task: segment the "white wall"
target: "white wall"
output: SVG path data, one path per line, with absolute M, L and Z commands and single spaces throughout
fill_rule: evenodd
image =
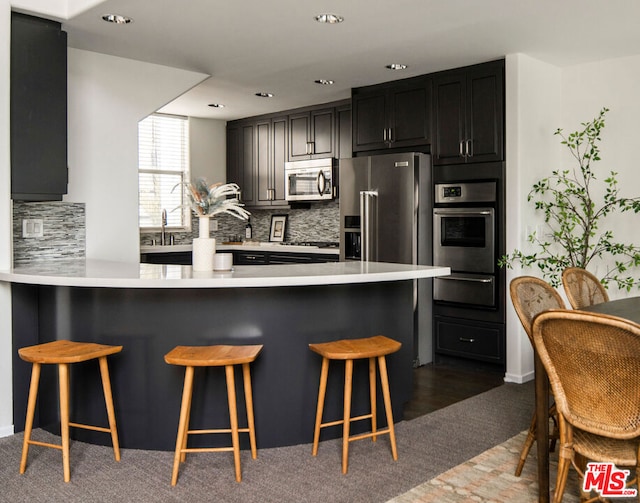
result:
M 593 165 L 602 181 L 612 170 L 616 171 L 622 195 L 629 197 L 640 196 L 640 173 L 635 166 L 635 152 L 640 129 L 637 118 L 640 113 L 640 101 L 637 96 L 637 84 L 640 80 L 640 56 L 609 60 L 560 69 L 521 54 L 507 56 L 507 104 L 507 153 L 507 252 L 515 249 L 528 250 L 527 235 L 536 224 L 543 223 L 542 217 L 526 199 L 534 182 L 550 174 L 553 169 L 574 167 L 575 162 L 553 133 L 560 126 L 566 133 L 579 129 L 581 124 L 594 118 L 603 107 L 609 108 L 601 143 L 601 160 Z M 532 349 L 509 301 L 507 308 L 507 365 L 506 380 L 521 382 L 533 377 L 533 362 Z M 618 214 L 608 222 L 617 240 L 640 245 L 640 236 L 637 231 L 640 216 L 631 214 Z M 537 270 L 516 268 L 507 272 L 507 282 L 517 275 L 528 274 L 541 277 Z M 610 286 L 609 293 L 612 299 L 628 295 Z M 589 268 L 598 273 L 602 272 L 604 263 Z M 633 294 L 640 295 L 640 291 L 634 289 Z
M 12 242 L 11 221 L 10 178 L 10 128 L 9 124 L 10 82 L 9 78 L 10 56 L 10 5 L 9 0 L 0 0 L 0 66 L 3 70 L 0 74 L 0 249 L 0 269 L 6 270 L 11 267 Z M 11 311 L 11 289 L 8 284 L 0 283 L 0 437 L 13 434 L 12 362 Z
M 600 181 L 596 184 L 602 189 L 602 180 L 612 171 L 616 171 L 621 196 L 630 197 L 640 197 L 640 171 L 637 167 L 637 148 L 640 136 L 640 100 L 638 96 L 638 84 L 640 80 L 640 56 L 609 60 L 567 68 L 562 75 L 562 121 L 560 125 L 565 131 L 570 132 L 578 129 L 581 123 L 589 121 L 594 118 L 603 107 L 610 109 L 606 116 L 606 124 L 601 136 L 601 161 L 592 164 Z M 612 230 L 616 241 L 640 245 L 640 236 L 638 232 L 640 216 L 632 213 L 617 213 L 606 219 L 607 228 Z M 607 267 L 601 263 L 595 263 L 588 268 L 598 275 L 602 275 Z M 629 294 L 625 291 L 619 291 L 611 285 L 608 292 L 611 298 L 619 298 Z M 566 153 L 563 160 L 565 166 L 576 165 Z M 632 290 L 633 294 L 640 295 L 640 290 Z M 640 277 L 640 273 L 636 268 L 635 277 Z
M 506 183 L 506 245 L 508 253 L 514 249 L 526 249 L 529 227 L 538 219 L 543 220 L 535 214 L 532 206 L 527 201 L 527 196 L 534 182 L 548 174 L 557 161 L 559 152 L 558 140 L 553 134 L 560 121 L 561 70 L 523 54 L 515 54 L 506 57 Z M 506 381 L 524 382 L 533 378 L 533 350 L 508 298 L 507 303 L 507 332 L 506 336 L 507 356 Z M 535 271 L 516 268 L 507 271 L 507 286 L 513 277 L 523 274 L 539 275 Z
M 190 117 L 189 121 L 191 178 L 204 177 L 209 183 L 226 182 L 226 121 Z
M 82 202 L 86 204 L 86 258 L 134 262 L 139 261 L 138 194 L 138 159 L 137 122 L 207 77 L 202 74 L 70 48 L 68 62 L 69 84 L 68 116 L 69 134 L 69 190 L 64 200 L 68 202 Z

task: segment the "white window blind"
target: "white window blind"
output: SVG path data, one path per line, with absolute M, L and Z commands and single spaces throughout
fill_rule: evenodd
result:
M 188 118 L 153 114 L 139 122 L 139 227 L 144 228 L 157 228 L 161 226 L 161 215 L 164 208 L 167 213 L 167 227 L 190 227 L 190 215 L 188 209 L 179 208 L 183 205 L 184 192 L 182 187 L 177 185 L 189 180 L 189 137 Z

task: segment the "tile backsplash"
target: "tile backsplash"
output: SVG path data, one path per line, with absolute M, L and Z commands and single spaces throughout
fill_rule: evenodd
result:
M 13 201 L 13 258 L 14 266 L 24 265 L 33 262 L 44 260 L 70 258 L 84 258 L 86 254 L 86 223 L 84 203 Z M 286 214 L 288 218 L 284 241 L 339 241 L 339 205 L 337 201 L 311 204 L 308 208 L 279 210 L 250 208 L 253 240 L 268 241 L 272 215 Z M 218 222 L 218 229 L 210 234 L 221 242 L 229 240 L 234 235 L 244 236 L 246 222 L 225 214 L 214 217 Z M 23 238 L 22 219 L 42 219 L 44 232 L 43 237 Z M 178 232 L 173 233 L 175 244 L 190 244 L 198 234 L 198 219 L 194 217 L 192 221 L 192 233 Z M 159 233 L 140 233 L 140 245 L 150 245 L 153 239 L 159 240 Z
M 253 239 L 260 241 L 269 241 L 269 235 L 272 215 L 281 215 L 286 214 L 288 218 L 285 233 L 285 241 L 339 241 L 339 205 L 337 201 L 323 203 L 312 203 L 309 208 L 279 210 L 255 208 L 250 208 Z M 246 222 L 228 215 L 222 214 L 212 218 L 218 221 L 218 231 L 211 231 L 211 236 L 222 242 L 227 241 L 235 235 L 244 236 Z M 192 217 L 192 232 L 168 232 L 174 236 L 174 244 L 191 244 L 192 240 L 198 235 L 198 218 Z M 153 239 L 160 243 L 160 233 L 140 233 L 141 245 L 151 245 Z
M 84 258 L 86 250 L 86 234 L 85 203 L 47 202 L 33 202 L 13 201 L 13 258 L 14 266 L 23 265 L 36 261 L 67 258 Z M 43 237 L 37 237 L 23 238 L 22 219 L 41 219 L 43 223 Z

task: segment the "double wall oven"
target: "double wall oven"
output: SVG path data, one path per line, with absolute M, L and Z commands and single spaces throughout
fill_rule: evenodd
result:
M 504 253 L 503 165 L 487 163 L 481 167 L 466 167 L 458 172 L 461 181 L 457 181 L 450 171 L 435 171 L 433 221 L 433 260 L 435 265 L 449 266 L 452 272 L 450 276 L 433 278 L 434 348 L 436 354 L 459 356 L 505 365 L 505 272 L 497 266 L 498 257 Z
M 479 306 L 494 307 L 496 303 L 496 181 L 474 183 L 436 184 L 435 189 L 433 220 L 434 237 L 433 242 L 433 252 L 434 264 L 451 267 L 452 275 L 434 279 L 434 300 Z

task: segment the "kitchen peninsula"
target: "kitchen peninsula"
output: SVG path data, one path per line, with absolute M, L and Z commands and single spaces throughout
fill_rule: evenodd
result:
M 164 363 L 163 355 L 177 345 L 264 344 L 264 350 L 252 367 L 252 376 L 258 447 L 269 447 L 311 442 L 321 360 L 307 348 L 309 343 L 384 334 L 403 343 L 402 349 L 387 360 L 395 420 L 402 418 L 402 407 L 412 391 L 413 327 L 413 279 L 448 275 L 449 268 L 368 262 L 350 262 L 253 266 L 236 266 L 231 273 L 195 272 L 188 265 L 130 264 L 85 260 L 46 261 L 0 272 L 0 281 L 12 283 L 13 319 L 14 422 L 16 431 L 22 431 L 31 367 L 17 358 L 17 348 L 59 339 L 83 340 L 124 346 L 123 352 L 109 360 L 121 446 L 132 448 L 172 450 L 174 446 L 183 378 L 181 369 Z M 214 368 L 196 373 L 194 408 L 191 415 L 193 428 L 228 424 L 224 380 Z M 92 365 L 78 365 L 72 380 L 72 416 L 79 422 L 105 422 L 104 406 L 94 389 L 99 389 L 98 372 Z M 39 412 L 38 424 L 42 427 L 57 423 L 57 382 L 54 366 L 44 366 L 40 396 L 48 397 Z M 356 365 L 354 394 L 353 414 L 363 414 L 368 406 L 367 365 Z M 335 400 L 326 404 L 326 418 L 341 416 L 342 371 L 337 368 L 330 375 L 329 387 Z M 74 432 L 76 439 L 97 443 L 109 441 L 98 433 L 81 430 Z M 339 427 L 323 431 L 323 438 L 340 435 Z

